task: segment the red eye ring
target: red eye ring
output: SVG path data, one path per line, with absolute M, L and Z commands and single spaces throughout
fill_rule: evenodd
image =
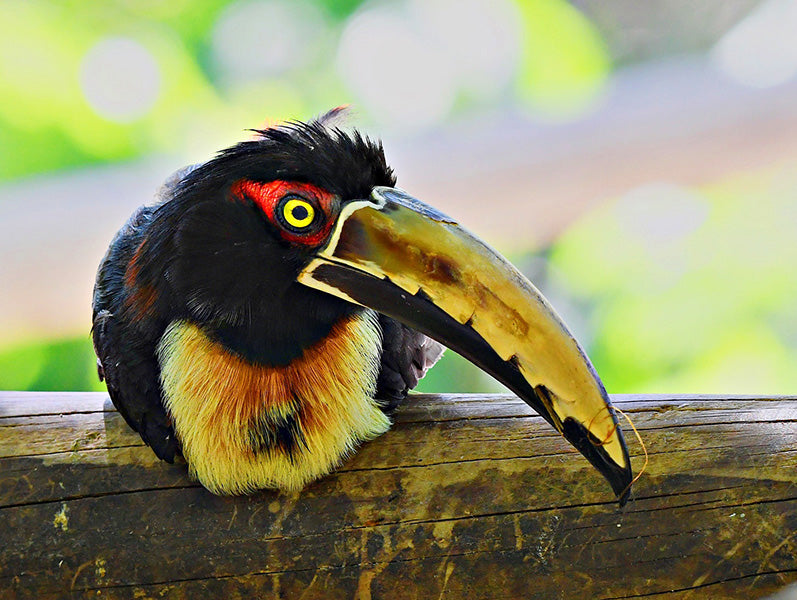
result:
M 264 183 L 243 179 L 234 183 L 231 190 L 234 199 L 239 201 L 248 199 L 253 202 L 276 228 L 281 239 L 290 243 L 316 247 L 326 241 L 337 216 L 339 201 L 337 197 L 323 189 L 311 184 L 279 180 Z M 311 223 L 303 227 L 292 224 L 283 212 L 285 205 L 293 199 L 307 204 L 314 213 Z M 301 219 L 295 220 L 301 224 Z

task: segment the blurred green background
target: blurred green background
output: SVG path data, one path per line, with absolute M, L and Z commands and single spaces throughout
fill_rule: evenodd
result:
M 304 119 L 341 104 L 353 104 L 353 123 L 383 140 L 402 187 L 455 217 L 505 253 L 540 287 L 582 341 L 610 392 L 796 393 L 797 383 L 797 67 L 797 1 L 654 1 L 608 0 L 411 0 L 359 1 L 219 0 L 15 1 L 0 2 L 0 250 L 0 390 L 99 390 L 89 336 L 91 286 L 95 269 L 116 228 L 178 166 L 205 159 L 269 120 Z M 501 387 L 450 351 L 419 387 L 424 391 L 488 391 Z

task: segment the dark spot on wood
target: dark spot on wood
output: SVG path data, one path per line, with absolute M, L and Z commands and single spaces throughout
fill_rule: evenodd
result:
M 0 551 L 0 597 L 54 600 L 63 598 L 214 597 L 352 598 L 369 591 L 372 597 L 530 598 L 713 598 L 729 600 L 767 597 L 795 582 L 797 398 L 615 396 L 619 409 L 635 411 L 634 420 L 651 452 L 650 468 L 635 485 L 637 498 L 620 512 L 602 478 L 553 430 L 512 395 L 422 396 L 400 406 L 391 432 L 362 446 L 339 470 L 294 495 L 267 491 L 243 497 L 217 497 L 189 479 L 185 464 L 167 465 L 158 461 L 101 394 L 48 394 L 0 392 L 4 435 L 0 436 L 0 515 L 4 536 Z M 54 525 L 54 517 L 66 507 L 68 532 Z M 88 440 L 85 447 L 70 450 L 75 439 Z

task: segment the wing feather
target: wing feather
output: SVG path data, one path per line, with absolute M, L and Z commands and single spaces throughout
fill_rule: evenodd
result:
M 377 381 L 376 399 L 381 400 L 386 411 L 392 410 L 405 399 L 409 391 L 417 386 L 418 382 L 439 359 L 445 349 L 442 345 L 423 334 L 406 326 L 391 318 L 381 314 L 378 319 L 382 329 L 383 344 L 380 370 Z
M 99 268 L 94 290 L 92 335 L 95 352 L 98 358 L 98 375 L 105 380 L 111 400 L 125 420 L 155 452 L 159 458 L 171 462 L 179 451 L 179 445 L 162 401 L 160 382 L 160 371 L 156 356 L 156 346 L 166 326 L 159 318 L 153 301 L 158 292 L 151 286 L 144 295 L 136 286 L 130 286 L 129 267 L 147 233 L 156 206 L 143 206 L 135 212 L 114 238 Z

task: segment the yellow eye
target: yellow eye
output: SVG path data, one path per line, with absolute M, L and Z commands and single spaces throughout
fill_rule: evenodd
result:
M 286 223 L 290 226 L 297 229 L 302 229 L 307 227 L 313 223 L 315 216 L 315 210 L 312 204 L 300 198 L 290 198 L 282 205 L 282 215 Z

